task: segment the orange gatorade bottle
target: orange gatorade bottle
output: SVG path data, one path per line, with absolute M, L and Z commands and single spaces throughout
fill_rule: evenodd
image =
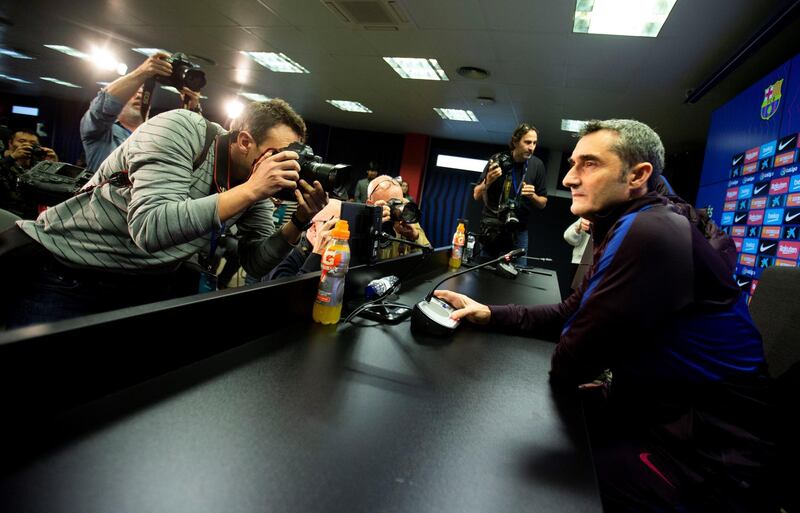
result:
M 312 313 L 313 321 L 325 324 L 336 324 L 340 319 L 346 274 L 349 266 L 350 256 L 349 240 L 350 234 L 347 220 L 339 220 L 331 232 L 331 240 L 323 254 L 321 264 L 321 275 L 317 294 Z

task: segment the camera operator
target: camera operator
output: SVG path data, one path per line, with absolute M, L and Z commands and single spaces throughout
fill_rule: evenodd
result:
M 92 171 L 96 171 L 104 160 L 144 122 L 140 110 L 142 99 L 142 87 L 145 81 L 154 76 L 170 77 L 173 66 L 166 60 L 169 56 L 161 51 L 150 57 L 131 73 L 119 78 L 100 91 L 92 101 L 80 124 L 80 132 L 86 155 L 87 168 Z M 200 113 L 200 93 L 184 87 L 181 92 L 181 97 L 187 109 Z
M 321 184 L 315 180 L 313 187 L 300 178 L 297 152 L 279 150 L 305 138 L 306 124 L 283 99 L 250 103 L 230 133 L 189 110 L 172 110 L 148 120 L 105 160 L 82 193 L 43 212 L 36 221 L 24 221 L 0 235 L 0 248 L 11 238 L 18 242 L 27 236 L 30 245 L 41 245 L 43 265 L 20 289 L 20 300 L 10 315 L 9 326 L 60 319 L 164 299 L 178 295 L 171 282 L 180 264 L 198 252 L 213 260 L 216 244 L 227 226 L 237 225 L 239 238 L 238 251 L 241 264 L 250 275 L 263 276 L 288 254 L 313 216 L 328 202 Z M 277 231 L 272 218 L 273 204 L 269 198 L 285 190 L 292 190 L 299 205 L 290 222 Z M 195 290 L 206 291 L 215 277 L 210 270 L 202 275 Z
M 397 180 L 386 175 L 382 175 L 371 180 L 368 186 L 366 204 L 384 207 L 382 221 L 390 235 L 424 245 L 431 245 L 418 222 L 407 222 L 400 219 L 399 210 L 409 208 L 419 211 L 418 207 L 413 203 L 407 201 L 404 197 L 401 184 Z M 410 246 L 393 241 L 389 246 L 379 251 L 379 258 L 383 259 L 392 258 L 414 251 L 420 251 Z M 391 222 L 391 230 L 387 228 Z
M 516 248 L 528 249 L 528 222 L 531 205 L 543 210 L 547 202 L 546 177 L 544 165 L 533 153 L 538 141 L 538 130 L 530 124 L 522 123 L 514 130 L 509 145 L 510 149 L 496 154 L 491 157 L 473 191 L 474 200 L 483 200 L 484 206 L 482 213 L 479 240 L 483 247 L 482 256 L 490 259 Z
M 58 157 L 52 149 L 40 146 L 37 134 L 27 129 L 21 129 L 12 133 L 0 164 L 0 208 L 6 210 L 23 217 L 32 217 L 36 213 L 26 212 L 25 203 L 18 190 L 17 183 L 19 177 L 41 160 L 58 161 Z

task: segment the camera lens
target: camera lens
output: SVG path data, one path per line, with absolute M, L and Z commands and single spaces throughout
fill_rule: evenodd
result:
M 205 73 L 198 69 L 193 68 L 185 69 L 183 80 L 183 84 L 190 89 L 194 91 L 199 91 L 207 84 L 206 80 Z
M 316 180 L 320 182 L 325 190 L 330 190 L 338 187 L 347 182 L 350 172 L 350 166 L 345 164 L 335 164 L 321 163 L 310 160 L 305 160 L 301 162 L 301 178 L 305 179 L 309 184 Z M 308 178 L 303 172 L 308 172 Z

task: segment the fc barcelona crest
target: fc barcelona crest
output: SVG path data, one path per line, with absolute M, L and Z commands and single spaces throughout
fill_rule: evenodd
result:
M 765 89 L 764 98 L 762 103 L 760 115 L 763 120 L 768 120 L 777 112 L 781 98 L 781 91 L 783 80 L 782 78 Z

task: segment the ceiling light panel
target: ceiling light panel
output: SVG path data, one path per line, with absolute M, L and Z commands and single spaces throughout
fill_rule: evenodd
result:
M 436 59 L 420 58 L 385 57 L 383 58 L 403 79 L 434 80 L 445 81 L 449 80 L 447 76 Z
M 587 123 L 587 121 L 574 120 L 568 119 L 561 119 L 561 131 L 579 133 Z
M 350 101 L 342 100 L 326 100 L 326 102 L 344 111 L 352 112 L 367 113 L 372 113 L 372 111 L 368 108 L 359 102 Z
M 303 66 L 282 53 L 266 52 L 243 52 L 241 53 L 248 56 L 260 65 L 274 72 L 295 73 L 311 73 Z
M 651 37 L 656 37 L 660 31 L 677 0 L 577 0 L 573 28 L 573 32 L 582 33 Z
M 86 60 L 90 58 L 88 54 L 67 46 L 59 45 L 43 45 L 46 47 L 51 49 L 65 54 L 74 57 Z
M 240 92 L 239 95 L 252 101 L 261 102 L 268 101 L 272 99 L 262 94 L 256 93 L 244 92 Z
M 433 109 L 442 119 L 458 121 L 477 122 L 477 118 L 471 110 L 452 109 L 444 108 L 435 108 Z
M 76 84 L 51 77 L 40 77 L 41 80 L 50 82 L 67 87 L 74 88 L 80 88 L 82 87 Z
M 15 50 L 0 48 L 0 54 L 13 58 L 25 60 L 33 60 L 34 58 L 16 51 Z

